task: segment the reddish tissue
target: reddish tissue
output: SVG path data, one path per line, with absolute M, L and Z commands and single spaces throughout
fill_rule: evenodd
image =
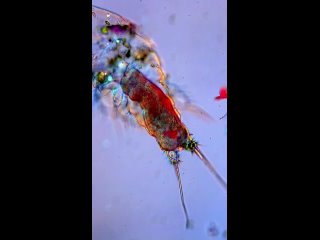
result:
M 177 135 L 177 131 L 171 130 L 166 131 L 164 132 L 164 136 L 174 139 L 176 139 Z
M 216 101 L 217 100 L 227 99 L 227 88 L 226 87 L 222 87 L 222 89 L 221 87 L 219 93 L 220 95 L 215 97 Z

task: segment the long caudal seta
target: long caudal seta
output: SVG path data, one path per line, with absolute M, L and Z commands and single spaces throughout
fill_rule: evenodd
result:
M 184 144 L 183 147 L 186 150 L 196 154 L 199 158 L 206 166 L 209 170 L 216 178 L 219 182 L 224 188 L 226 191 L 227 189 L 227 184 L 225 180 L 222 177 L 211 163 L 200 150 L 198 145 L 199 145 L 190 135 L 188 139 Z
M 209 170 L 216 178 L 225 190 L 227 190 L 227 184 L 226 182 L 211 163 L 200 150 L 197 142 L 189 135 L 188 140 L 184 143 L 182 147 L 186 150 L 196 154 Z M 192 223 L 189 217 L 188 213 L 184 199 L 183 189 L 182 182 L 179 170 L 179 165 L 181 161 L 178 150 L 174 151 L 165 151 L 166 154 L 171 163 L 174 167 L 175 173 L 178 181 L 180 194 L 181 202 L 184 212 L 186 220 L 186 228 L 192 228 Z
M 197 146 L 194 151 L 195 153 L 202 161 L 207 167 L 210 171 L 217 179 L 222 186 L 223 186 L 226 191 L 227 189 L 227 184 L 226 182 L 218 172 L 215 168 L 210 162 L 204 155 Z
M 209 170 L 216 178 L 223 187 L 226 191 L 227 189 L 227 184 L 226 182 L 211 163 L 210 162 L 200 150 L 198 146 L 198 143 L 189 135 L 188 139 L 182 147 L 186 150 L 196 154 Z M 166 154 L 171 163 L 174 167 L 175 173 L 178 181 L 180 194 L 181 203 L 182 205 L 186 220 L 186 228 L 192 228 L 192 222 L 190 218 L 189 217 L 186 205 L 184 199 L 183 189 L 182 182 L 179 169 L 179 165 L 181 161 L 178 150 L 174 150 L 176 151 L 165 151 Z
M 179 164 L 181 161 L 179 157 L 179 152 L 177 151 L 166 151 L 166 153 L 171 163 L 174 167 L 175 173 L 179 184 L 179 188 L 180 194 L 181 202 L 184 212 L 186 220 L 186 228 L 192 228 L 192 223 L 189 217 L 184 199 L 183 188 L 180 174 L 179 169 Z

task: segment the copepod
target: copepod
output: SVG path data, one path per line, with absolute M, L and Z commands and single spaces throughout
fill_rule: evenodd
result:
M 197 155 L 200 159 L 226 190 L 227 184 L 210 162 L 200 150 L 198 142 L 194 139 L 181 119 L 180 114 L 175 105 L 175 94 L 182 91 L 173 90 L 167 80 L 167 76 L 162 67 L 160 59 L 154 48 L 153 42 L 148 38 L 139 33 L 135 24 L 119 15 L 110 11 L 93 6 L 92 13 L 93 20 L 92 31 L 92 72 L 93 90 L 96 102 L 102 102 L 101 99 L 111 96 L 112 106 L 126 122 L 129 119 L 133 118 L 137 124 L 145 129 L 157 142 L 161 150 L 165 152 L 169 160 L 173 165 L 179 185 L 180 197 L 186 220 L 186 228 L 191 227 L 191 223 L 184 200 L 182 183 L 179 171 L 179 164 L 181 161 L 179 154 L 180 151 L 185 150 Z M 197 108 L 191 104 L 187 99 L 187 109 L 193 111 Z

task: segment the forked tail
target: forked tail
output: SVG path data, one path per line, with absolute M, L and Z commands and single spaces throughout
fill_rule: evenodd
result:
M 196 148 L 195 146 L 194 152 L 202 161 L 208 168 L 210 171 L 217 179 L 223 187 L 227 190 L 227 184 L 225 180 L 222 177 L 217 171 L 207 158 L 204 155 L 197 146 Z

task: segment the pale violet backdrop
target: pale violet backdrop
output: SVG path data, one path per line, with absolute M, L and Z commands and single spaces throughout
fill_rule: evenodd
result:
M 93 150 L 92 157 L 93 180 L 92 191 L 92 218 L 93 240 L 189 240 L 224 239 L 223 233 L 227 228 L 227 194 L 197 157 L 187 152 L 182 153 L 183 162 L 180 166 L 184 188 L 185 199 L 189 214 L 194 223 L 194 229 L 185 230 L 185 219 L 181 205 L 177 181 L 172 167 L 159 148 L 155 140 L 143 129 L 125 127 L 122 122 L 110 119 L 98 112 L 93 112 L 92 141 Z M 218 120 L 227 112 L 226 100 L 215 102 L 214 97 L 219 94 L 219 88 L 227 85 L 227 0 L 93 0 L 94 5 L 111 10 L 133 21 L 142 28 L 143 33 L 153 39 L 157 46 L 157 50 L 163 62 L 166 72 L 170 74 L 170 80 L 180 86 L 192 98 L 193 102 L 208 112 L 215 120 L 211 122 L 205 121 L 199 117 L 186 112 L 181 112 L 183 121 L 197 140 L 202 144 L 201 149 L 209 159 L 217 168 L 223 177 L 227 178 L 227 119 Z M 207 229 L 213 223 L 217 226 L 219 233 L 216 237 L 209 234 Z

